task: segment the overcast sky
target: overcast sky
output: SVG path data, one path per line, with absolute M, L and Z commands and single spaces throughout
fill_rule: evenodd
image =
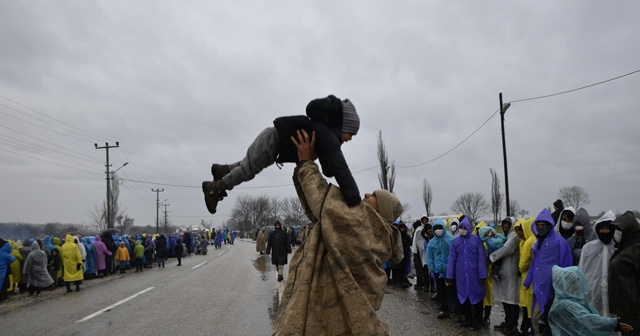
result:
M 511 197 L 533 216 L 556 200 L 560 187 L 578 185 L 590 193 L 589 213 L 639 209 L 640 73 L 567 94 L 521 102 L 515 101 L 574 89 L 640 70 L 640 3 L 636 1 L 597 2 L 547 1 L 18 1 L 0 1 L 0 222 L 90 224 L 89 212 L 105 200 L 105 150 L 93 148 L 118 141 L 121 147 L 109 150 L 112 170 L 130 162 L 117 173 L 123 180 L 120 196 L 121 206 L 137 225 L 155 225 L 157 187 L 175 225 L 198 225 L 202 219 L 219 225 L 226 221 L 238 195 L 294 196 L 291 178 L 294 164 L 267 168 L 253 180 L 235 188 L 213 216 L 207 212 L 199 184 L 210 177 L 210 164 L 239 161 L 256 135 L 280 116 L 303 114 L 308 101 L 331 94 L 352 100 L 361 118 L 361 132 L 342 148 L 362 194 L 379 188 L 377 167 L 376 151 L 377 135 L 380 130 L 390 158 L 397 166 L 395 193 L 411 207 L 407 213 L 414 218 L 424 213 L 422 182 L 426 178 L 434 190 L 433 213 L 448 213 L 455 198 L 466 192 L 480 192 L 489 199 L 491 186 L 490 167 L 496 168 L 504 187 L 504 176 L 499 113 L 461 145 L 437 160 L 480 127 L 499 109 L 498 93 L 503 92 L 505 102 L 514 101 L 505 118 Z

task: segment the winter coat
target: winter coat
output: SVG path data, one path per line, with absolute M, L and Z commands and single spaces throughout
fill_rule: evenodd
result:
M 267 232 L 267 228 L 266 227 L 262 227 L 259 231 L 257 236 L 256 243 L 256 252 L 260 252 L 264 253 L 266 249 Z
M 71 235 L 67 234 L 65 238 L 65 243 L 60 249 L 61 254 L 64 273 L 63 277 L 65 282 L 72 282 L 79 281 L 84 279 L 82 267 L 83 262 L 78 245 L 74 243 L 74 239 Z
M 115 259 L 116 260 L 120 262 L 129 261 L 130 259 L 130 255 L 128 250 L 124 242 L 121 242 L 116 254 Z
M 580 222 L 583 226 L 583 236 L 578 236 L 577 231 L 573 233 L 573 235 L 567 239 L 572 251 L 573 261 L 573 266 L 578 266 L 583 246 L 587 243 L 598 239 L 597 235 L 592 226 L 590 220 L 590 218 L 587 212 L 584 208 L 577 209 L 574 219 L 574 230 L 575 228 L 575 223 Z
M 102 241 L 100 236 L 96 234 L 95 238 L 95 242 L 93 244 L 96 254 L 97 258 L 96 260 L 97 270 L 101 271 L 106 269 L 106 264 L 105 257 L 106 255 L 111 256 L 112 254 L 107 248 L 105 244 Z
M 617 245 L 617 249 L 612 256 L 610 261 L 609 278 L 609 302 L 611 312 L 621 318 L 621 322 L 631 324 L 634 329 L 633 332 L 624 335 L 640 335 L 640 229 L 640 225 L 635 217 L 633 212 L 627 211 L 615 220 L 611 224 L 622 231 L 622 239 Z
M 494 263 L 498 260 L 502 260 L 502 266 L 499 273 L 502 280 L 493 282 L 493 298 L 497 301 L 509 304 L 518 305 L 519 303 L 521 280 L 518 274 L 519 269 L 518 266 L 520 256 L 519 247 L 520 239 L 514 229 L 516 223 L 514 217 L 509 217 L 512 223 L 512 228 L 507 234 L 507 239 L 503 246 L 499 248 L 489 256 L 491 262 Z
M 278 156 L 275 161 L 279 163 L 290 162 L 297 162 L 298 159 L 297 150 L 290 137 L 296 135 L 296 130 L 305 129 L 310 136 L 314 130 L 316 133 L 316 141 L 315 150 L 318 156 L 322 169 L 323 174 L 328 177 L 334 177 L 347 203 L 351 206 L 359 204 L 361 200 L 361 196 L 356 183 L 349 168 L 341 149 L 341 132 L 338 128 L 331 127 L 321 122 L 313 121 L 304 115 L 296 116 L 281 117 L 274 120 L 274 125 L 278 131 L 279 140 Z
M 11 255 L 12 249 L 9 243 L 5 241 L 0 239 L 0 243 L 1 247 L 0 248 L 0 287 L 1 287 L 3 281 L 7 273 L 10 268 L 10 264 L 16 260 L 16 257 Z M 4 288 L 0 288 L 2 290 L 6 290 Z
M 553 335 L 607 336 L 612 335 L 618 325 L 618 320 L 615 318 L 601 316 L 598 312 L 587 300 L 588 288 L 587 280 L 578 267 L 561 268 L 554 265 L 552 269 L 553 285 L 555 292 L 555 299 L 549 311 L 548 321 Z
M 398 231 L 373 208 L 366 201 L 352 207 L 347 205 L 339 188 L 326 182 L 315 163 L 306 162 L 294 170 L 294 183 L 298 196 L 308 218 L 314 223 L 314 227 L 301 247 L 296 250 L 290 263 L 290 271 L 272 333 L 274 335 L 390 335 L 389 329 L 378 317 L 376 312 L 381 306 L 387 281 L 386 272 L 380 267 L 388 259 L 398 263 L 403 255 Z
M 613 240 L 606 245 L 599 239 L 597 239 L 588 243 L 582 248 L 582 252 L 579 263 L 579 268 L 584 274 L 587 280 L 589 292 L 589 300 L 592 306 L 596 308 L 603 316 L 610 316 L 608 292 L 608 285 L 609 265 L 611 257 L 615 250 Z M 610 210 L 595 223 L 596 232 L 601 222 L 612 222 L 615 218 L 615 214 Z
M 514 227 L 520 226 L 522 229 L 524 234 L 525 240 L 520 242 L 519 246 L 520 256 L 518 266 L 520 274 L 520 286 L 519 295 L 520 307 L 526 307 L 528 310 L 528 317 L 531 318 L 532 314 L 533 288 L 525 288 L 524 283 L 529 271 L 533 256 L 533 246 L 537 240 L 531 229 L 534 219 L 530 218 L 526 220 L 519 220 Z
M 287 255 L 292 252 L 288 234 L 284 230 L 280 229 L 276 229 L 269 235 L 268 239 L 266 251 L 267 254 L 271 254 L 271 260 L 273 265 L 286 265 L 288 261 Z
M 133 253 L 135 258 L 138 259 L 142 259 L 144 256 L 145 249 L 140 240 L 137 240 L 135 243 L 134 251 Z
M 468 298 L 472 305 L 481 302 L 484 298 L 485 294 L 484 281 L 487 277 L 487 267 L 485 249 L 480 239 L 477 235 L 472 234 L 473 229 L 467 216 L 460 222 L 460 228 L 467 228 L 468 233 L 465 237 L 461 235 L 453 239 L 448 261 L 447 272 L 446 279 L 455 280 L 458 298 L 460 303 L 464 303 Z
M 44 251 L 41 250 L 38 243 L 34 242 L 31 246 L 31 252 L 27 257 L 24 264 L 23 273 L 24 276 L 27 280 L 27 285 L 43 288 L 53 285 L 54 281 L 49 274 L 47 268 L 47 257 Z
M 63 270 L 64 266 L 63 262 L 62 257 L 60 242 L 60 238 L 58 237 L 53 237 L 52 242 L 51 240 L 52 245 L 51 249 L 57 249 L 58 251 L 59 264 L 60 266 L 57 271 L 57 278 L 61 278 L 63 275 Z
M 162 234 L 156 238 L 156 243 L 155 252 L 157 257 L 162 259 L 167 257 L 167 242 L 166 237 Z
M 524 285 L 527 289 L 532 285 L 534 294 L 532 305 L 532 311 L 538 305 L 540 312 L 544 312 L 546 303 L 553 293 L 553 289 L 551 273 L 551 268 L 555 265 L 562 267 L 567 267 L 572 265 L 573 261 L 572 254 L 568 243 L 552 228 L 549 233 L 541 242 L 539 238 L 533 246 L 533 257 L 530 269 L 525 280 Z M 545 207 L 536 218 L 531 228 L 535 230 L 535 223 L 539 221 L 544 221 L 553 225 L 553 219 L 548 211 Z
M 429 270 L 435 274 L 439 278 L 445 278 L 447 273 L 448 260 L 452 241 L 454 239 L 446 228 L 441 218 L 437 218 L 434 223 L 433 227 L 434 233 L 437 228 L 443 229 L 443 235 L 440 237 L 434 236 L 428 244 L 426 250 L 426 260 Z

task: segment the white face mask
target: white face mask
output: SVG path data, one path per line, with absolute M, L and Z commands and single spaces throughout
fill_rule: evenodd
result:
M 618 244 L 620 243 L 622 239 L 623 233 L 622 231 L 617 229 L 614 233 L 613 236 L 613 240 Z
M 456 232 L 457 230 L 457 225 L 454 224 L 450 226 L 450 231 L 452 232 Z
M 466 236 L 468 234 L 468 230 L 462 230 L 461 228 L 460 233 L 461 236 Z
M 561 221 L 561 225 L 563 229 L 568 230 L 572 228 L 573 224 L 572 223 L 564 222 L 566 221 Z
M 584 226 L 580 225 L 576 225 L 575 229 L 576 231 L 580 231 L 584 230 Z
M 434 230 L 434 232 L 435 236 L 440 237 L 442 237 L 443 233 L 443 229 L 438 229 Z

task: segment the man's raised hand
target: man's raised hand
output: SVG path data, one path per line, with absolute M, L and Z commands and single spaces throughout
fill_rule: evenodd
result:
M 291 139 L 297 149 L 298 155 L 298 160 L 301 161 L 305 160 L 314 161 L 317 157 L 315 150 L 315 141 L 316 143 L 315 135 L 315 131 L 312 132 L 311 139 L 309 139 L 309 135 L 306 130 L 302 129 L 296 131 L 297 135 L 297 139 L 291 135 Z

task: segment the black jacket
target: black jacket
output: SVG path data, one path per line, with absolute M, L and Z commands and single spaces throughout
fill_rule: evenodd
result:
M 360 192 L 341 150 L 340 130 L 336 128 L 330 127 L 323 123 L 310 120 L 307 116 L 301 115 L 295 116 L 280 117 L 274 120 L 274 125 L 278 131 L 279 135 L 279 147 L 276 162 L 280 163 L 289 162 L 297 162 L 297 150 L 290 138 L 292 136 L 296 137 L 296 131 L 300 129 L 305 129 L 310 135 L 314 130 L 316 133 L 316 145 L 315 149 L 319 159 L 323 174 L 328 177 L 335 177 L 346 203 L 351 206 L 359 204 L 361 200 Z
M 290 243 L 289 236 L 285 230 L 281 229 L 276 229 L 269 235 L 267 243 L 267 248 L 266 253 L 271 255 L 272 264 L 277 265 L 283 265 L 287 264 L 287 255 L 292 252 Z
M 637 221 L 633 212 L 628 211 L 613 221 L 611 225 L 620 229 L 623 233 L 622 241 L 616 245 L 617 249 L 611 257 L 609 268 L 608 291 L 610 312 L 620 317 L 621 322 L 629 323 L 633 326 L 634 331 L 624 335 L 640 335 L 640 311 L 638 308 L 640 305 L 640 225 Z

